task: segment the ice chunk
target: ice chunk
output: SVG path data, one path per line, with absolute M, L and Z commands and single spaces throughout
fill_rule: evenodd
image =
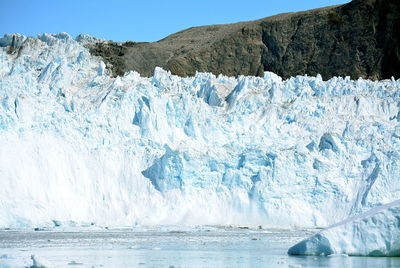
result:
M 160 159 L 156 160 L 154 164 L 146 170 L 145 169 L 142 173 L 145 177 L 149 178 L 152 183 L 156 189 L 160 191 L 164 191 L 174 189 L 181 189 L 182 185 L 181 170 L 182 172 L 182 160 L 180 156 L 177 152 L 172 151 L 170 148 L 166 148 L 166 152 Z
M 87 34 L 80 34 L 74 39 L 78 42 L 84 45 L 92 43 L 98 43 L 107 42 L 106 40 L 99 38 L 91 36 Z
M 329 149 L 335 152 L 338 152 L 339 150 L 338 146 L 333 135 L 329 133 L 326 133 L 321 137 L 319 145 L 319 149 L 322 150 Z
M 333 225 L 309 238 L 300 242 L 289 249 L 288 253 L 292 255 L 322 255 L 341 254 L 367 256 L 400 256 L 400 200 L 398 200 L 376 208 Z
M 98 74 L 99 76 L 103 76 L 105 74 L 106 66 L 103 61 L 101 61 L 98 68 Z
M 211 81 L 210 80 L 207 84 L 203 85 L 197 94 L 198 97 L 203 98 L 205 102 L 212 106 L 222 106 L 222 101 L 220 97 L 219 96 L 216 86 L 211 83 Z
M 18 34 L 5 34 L 4 36 L 0 38 L 0 47 L 5 47 L 9 46 L 14 47 L 20 47 L 26 39 L 26 37 L 22 35 Z
M 45 259 L 44 258 L 33 255 L 31 255 L 31 258 L 33 262 L 33 265 L 30 266 L 30 268 L 52 268 L 53 266 L 50 262 Z

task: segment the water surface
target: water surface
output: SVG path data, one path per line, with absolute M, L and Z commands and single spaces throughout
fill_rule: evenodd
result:
M 123 229 L 115 230 L 81 230 L 48 230 L 42 231 L 8 230 L 0 231 L 0 267 L 26 267 L 32 264 L 30 256 L 35 255 L 45 259 L 56 267 L 166 267 L 170 268 L 177 267 L 313 267 L 400 267 L 400 258 L 381 258 L 334 256 L 303 257 L 287 256 L 287 249 L 296 242 L 312 234 L 316 230 L 293 230 L 214 227 L 188 228 L 162 227 L 158 228 Z

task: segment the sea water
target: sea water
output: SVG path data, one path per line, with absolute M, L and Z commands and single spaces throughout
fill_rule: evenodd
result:
M 355 257 L 343 255 L 335 256 L 305 256 L 299 257 L 286 255 L 288 247 L 319 230 L 301 229 L 261 229 L 263 228 L 205 226 L 196 228 L 174 227 L 169 226 L 127 229 L 102 229 L 91 228 L 87 230 L 80 228 L 59 229 L 19 230 L 0 230 L 0 268 L 23 267 L 28 267 L 32 265 L 31 254 L 45 260 L 55 267 L 169 267 L 305 267 L 400 267 L 400 258 L 387 258 Z

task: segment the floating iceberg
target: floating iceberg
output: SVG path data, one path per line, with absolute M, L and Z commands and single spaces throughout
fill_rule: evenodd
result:
M 194 77 L 180 78 L 157 67 L 152 78 L 141 77 L 137 72 L 128 72 L 122 77 L 110 77 L 106 65 L 83 46 L 95 39 L 85 36 L 74 39 L 65 33 L 41 35 L 35 38 L 18 35 L 6 35 L 0 39 L 0 227 L 18 227 L 76 225 L 122 226 L 164 224 L 196 225 L 203 224 L 241 224 L 295 226 L 326 226 L 384 203 L 400 199 L 400 111 L 400 80 L 375 81 L 335 77 L 327 81 L 317 77 L 298 76 L 285 80 L 267 71 L 263 77 L 228 77 L 198 72 Z
M 369 211 L 353 217 L 339 223 L 335 224 L 311 237 L 300 242 L 289 249 L 288 253 L 292 255 L 323 255 L 340 254 L 370 256 L 400 256 L 400 199 L 393 202 L 373 209 Z
M 50 268 L 54 267 L 50 262 L 43 258 L 33 255 L 31 255 L 31 259 L 33 263 L 29 268 Z

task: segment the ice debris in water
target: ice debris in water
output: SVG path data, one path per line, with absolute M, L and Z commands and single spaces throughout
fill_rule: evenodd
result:
M 400 198 L 400 141 L 400 80 L 374 81 L 336 77 L 324 82 L 321 77 L 296 76 L 286 80 L 268 71 L 262 77 L 240 76 L 236 78 L 199 72 L 193 77 L 181 78 L 159 68 L 155 68 L 154 77 L 145 78 L 134 72 L 128 72 L 123 77 L 111 78 L 105 64 L 97 57 L 92 57 L 84 45 L 97 40 L 84 35 L 74 39 L 66 33 L 41 35 L 36 38 L 6 34 L 0 41 L 0 227 L 53 227 L 55 222 L 95 223 L 99 226 L 124 226 L 156 224 L 175 225 L 223 224 L 279 226 L 326 226 L 371 208 Z
M 30 268 L 50 268 L 54 267 L 50 262 L 45 259 L 44 258 L 33 255 L 31 255 L 31 260 L 33 261 L 33 265 L 30 266 Z
M 393 256 L 400 257 L 400 200 L 398 200 L 376 208 L 333 225 L 309 238 L 302 241 L 290 248 L 288 253 L 292 255 L 325 255 L 340 254 L 370 256 Z

